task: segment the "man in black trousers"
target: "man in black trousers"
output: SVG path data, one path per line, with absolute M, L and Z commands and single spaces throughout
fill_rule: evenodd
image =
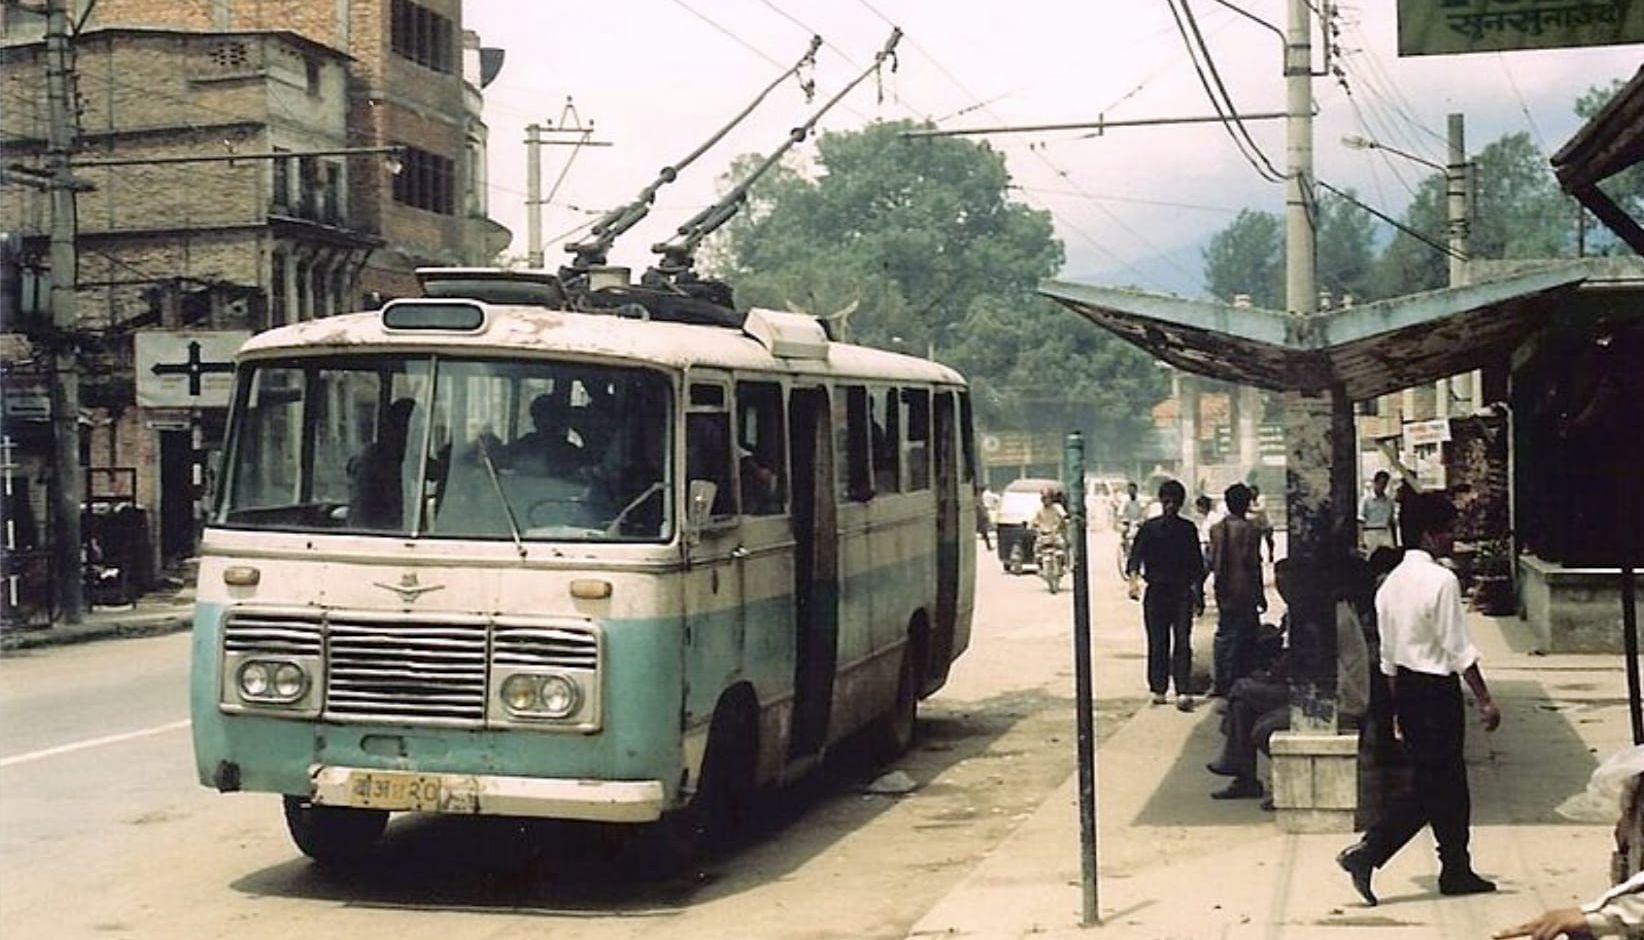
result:
M 1366 832 L 1362 840 L 1342 851 L 1336 859 L 1369 905 L 1378 903 L 1370 885 L 1373 870 L 1383 865 L 1425 825 L 1433 829 L 1441 864 L 1438 889 L 1447 896 L 1492 892 L 1496 886 L 1473 871 L 1468 853 L 1470 800 L 1463 754 L 1464 712 L 1460 681 L 1464 679 L 1475 697 L 1480 720 L 1487 731 L 1494 731 L 1502 719 L 1478 667 L 1479 654 L 1468 636 L 1457 578 L 1435 560 L 1452 551 L 1455 509 L 1441 493 L 1414 494 L 1405 501 L 1405 518 L 1415 542 L 1376 593 L 1375 602 L 1380 632 L 1380 667 L 1391 683 L 1393 706 L 1413 770 L 1413 783 Z
M 1131 600 L 1141 597 L 1140 577 L 1145 577 L 1147 584 L 1142 610 L 1147 641 L 1147 677 L 1154 704 L 1164 704 L 1167 682 L 1174 682 L 1177 708 L 1189 712 L 1195 707 L 1190 692 L 1192 650 L 1190 643 L 1195 588 L 1203 579 L 1204 567 L 1197 526 L 1178 515 L 1185 501 L 1185 488 L 1176 480 L 1167 480 L 1157 490 L 1163 514 L 1144 522 L 1137 533 L 1126 566 Z

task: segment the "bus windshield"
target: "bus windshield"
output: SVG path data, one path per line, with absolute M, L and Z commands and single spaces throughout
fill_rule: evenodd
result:
M 674 526 L 669 461 L 669 379 L 657 370 L 578 363 L 384 354 L 252 362 L 241 367 L 230 443 L 214 523 L 233 528 L 338 531 L 413 537 L 501 540 L 667 540 Z

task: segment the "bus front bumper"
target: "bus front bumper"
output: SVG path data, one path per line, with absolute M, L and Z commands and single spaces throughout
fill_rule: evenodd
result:
M 399 771 L 320 766 L 312 769 L 313 803 L 320 805 L 405 811 L 514 816 L 625 823 L 642 823 L 659 819 L 665 806 L 665 793 L 660 781 L 624 781 L 536 778 Z

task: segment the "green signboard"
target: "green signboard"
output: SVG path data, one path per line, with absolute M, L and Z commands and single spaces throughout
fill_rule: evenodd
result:
M 1398 0 L 1398 51 L 1400 55 L 1422 55 L 1624 44 L 1644 42 L 1644 0 Z

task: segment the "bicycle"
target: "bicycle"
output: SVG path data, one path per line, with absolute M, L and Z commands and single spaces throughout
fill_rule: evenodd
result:
M 1121 579 L 1126 578 L 1128 561 L 1134 541 L 1136 525 L 1130 522 L 1120 522 L 1120 538 L 1116 555 L 1116 568 Z

